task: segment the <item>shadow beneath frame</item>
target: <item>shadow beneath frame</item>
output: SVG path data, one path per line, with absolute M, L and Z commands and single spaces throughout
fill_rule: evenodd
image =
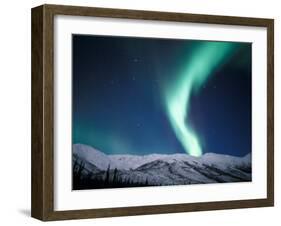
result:
M 18 212 L 23 215 L 27 217 L 30 217 L 31 215 L 31 211 L 28 209 L 19 209 Z

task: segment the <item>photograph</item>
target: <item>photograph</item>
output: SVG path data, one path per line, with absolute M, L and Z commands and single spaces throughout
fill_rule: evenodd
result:
M 72 34 L 72 189 L 76 190 L 181 185 L 220 183 L 239 183 L 252 181 L 252 42 L 238 42 L 160 38 L 150 37 L 134 37 Z
M 44 221 L 159 214 L 264 207 L 274 207 L 274 18 L 254 17 L 250 15 L 210 14 L 160 11 L 120 8 L 44 4 L 33 8 L 31 15 L 31 123 L 31 217 Z

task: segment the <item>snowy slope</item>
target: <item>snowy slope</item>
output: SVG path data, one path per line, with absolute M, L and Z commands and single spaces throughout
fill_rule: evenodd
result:
M 77 154 L 80 158 L 90 162 L 95 165 L 99 168 L 103 170 L 107 169 L 108 165 L 110 165 L 110 168 L 126 169 L 128 170 L 137 168 L 142 165 L 146 163 L 161 159 L 162 160 L 168 162 L 175 161 L 173 160 L 182 161 L 182 160 L 189 161 L 195 160 L 198 158 L 183 154 L 173 154 L 171 155 L 161 154 L 139 155 L 107 155 L 102 152 L 95 149 L 90 146 L 82 144 L 73 144 L 73 154 Z
M 211 153 L 207 153 L 200 157 L 193 157 L 186 154 L 173 154 L 169 155 L 161 154 L 154 154 L 141 156 L 135 155 L 107 155 L 89 146 L 81 144 L 73 144 L 73 153 L 76 158 L 86 163 L 85 167 L 90 166 L 87 170 L 93 172 L 93 166 L 96 166 L 99 170 L 94 170 L 97 176 L 102 176 L 108 168 L 118 170 L 118 176 L 125 179 L 129 179 L 135 182 L 143 182 L 148 181 L 150 185 L 161 185 L 184 184 L 209 183 L 224 182 L 251 181 L 251 155 L 249 154 L 244 157 L 237 157 Z

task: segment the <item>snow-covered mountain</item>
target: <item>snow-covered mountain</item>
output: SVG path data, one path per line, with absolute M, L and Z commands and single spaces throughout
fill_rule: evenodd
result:
M 205 154 L 200 157 L 195 157 L 184 154 L 172 154 L 168 155 L 164 154 L 153 154 L 141 156 L 135 155 L 107 155 L 89 146 L 81 144 L 73 144 L 73 161 L 77 163 L 83 163 L 84 165 L 83 174 L 98 178 L 103 178 L 105 173 L 109 168 L 111 171 L 115 170 L 118 177 L 122 180 L 127 180 L 138 183 L 146 183 L 149 185 L 166 185 L 189 184 L 207 183 L 228 182 L 232 182 L 251 181 L 251 154 L 249 154 L 244 157 L 239 157 L 210 153 Z

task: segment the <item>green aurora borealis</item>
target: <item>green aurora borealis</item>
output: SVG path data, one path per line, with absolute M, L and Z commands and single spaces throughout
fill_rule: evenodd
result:
M 167 114 L 175 134 L 188 154 L 194 156 L 202 156 L 202 149 L 199 138 L 195 131 L 188 123 L 188 112 L 190 107 L 190 98 L 193 92 L 199 91 L 202 85 L 207 82 L 209 76 L 211 76 L 213 71 L 219 64 L 223 64 L 225 60 L 231 56 L 231 53 L 234 49 L 234 44 L 227 42 L 205 42 L 195 49 L 191 58 L 187 63 L 183 72 L 176 76 L 175 83 L 169 86 L 164 88 L 165 105 L 167 109 Z
M 225 42 L 201 40 L 150 38 L 84 35 L 72 34 L 72 72 L 72 144 L 80 143 L 88 145 L 107 154 L 126 154 L 139 155 L 184 153 L 194 156 L 200 156 L 206 153 L 217 153 L 236 156 L 243 156 L 251 151 L 252 89 L 252 50 L 251 43 L 237 42 Z

